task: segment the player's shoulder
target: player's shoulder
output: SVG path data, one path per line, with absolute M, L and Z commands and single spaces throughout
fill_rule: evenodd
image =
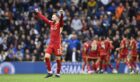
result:
M 50 25 L 53 25 L 55 23 L 51 20 L 49 20 Z

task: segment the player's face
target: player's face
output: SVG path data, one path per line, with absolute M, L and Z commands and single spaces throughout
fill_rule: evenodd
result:
M 54 13 L 52 16 L 52 21 L 56 22 L 58 19 L 58 18 Z

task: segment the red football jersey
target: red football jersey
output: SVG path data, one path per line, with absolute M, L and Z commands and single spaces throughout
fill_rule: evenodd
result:
M 90 48 L 90 52 L 89 53 L 91 54 L 88 54 L 92 57 L 98 57 L 98 41 L 94 40 L 91 42 Z
M 131 55 L 132 55 L 136 56 L 137 54 L 137 41 L 136 40 L 131 40 L 130 43 L 131 52 L 130 50 Z
M 129 41 L 125 38 L 121 41 L 120 46 L 121 49 L 120 50 L 120 55 L 128 55 L 128 49 Z
M 82 56 L 87 56 L 89 47 L 89 43 L 87 42 L 86 41 L 83 45 L 82 52 Z
M 105 41 L 100 41 L 99 44 L 99 49 L 98 49 L 100 56 L 105 55 L 107 55 L 107 50 L 106 52 L 107 49 L 106 48 Z
M 106 55 L 110 55 L 110 51 L 114 48 L 110 40 L 105 40 L 105 44 L 106 50 L 108 54 Z
M 61 42 L 61 31 L 62 31 L 61 27 L 63 27 L 63 22 L 64 24 L 63 19 L 63 15 L 60 16 L 60 20 L 59 23 L 54 23 L 53 21 L 49 20 L 39 12 L 38 11 L 37 16 L 43 20 L 46 24 L 50 25 L 50 44 L 54 45 L 55 44 L 60 44 Z

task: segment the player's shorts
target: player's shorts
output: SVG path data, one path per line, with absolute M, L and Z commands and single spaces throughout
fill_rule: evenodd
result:
M 100 60 L 103 61 L 107 62 L 107 55 L 100 55 Z
M 126 59 L 127 57 L 127 55 L 124 55 L 120 54 L 118 58 L 121 59 Z
M 120 53 L 118 58 L 121 59 L 126 59 L 128 54 L 129 53 Z
M 60 44 L 56 44 L 54 45 L 48 45 L 47 50 L 46 48 L 46 53 L 53 54 L 57 56 L 61 56 L 62 54 L 62 49 Z
M 137 55 L 137 51 L 131 51 L 130 54 L 133 55 Z
M 136 62 L 137 60 L 137 56 L 131 56 L 131 62 Z
M 90 52 L 89 57 L 89 59 L 98 59 L 98 57 L 97 52 Z

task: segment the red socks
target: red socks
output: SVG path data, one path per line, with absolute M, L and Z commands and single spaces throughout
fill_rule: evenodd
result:
M 82 71 L 84 71 L 86 64 L 85 62 L 82 66 Z
M 132 62 L 131 65 L 132 68 L 135 69 L 136 69 L 136 63 Z
M 57 74 L 60 74 L 61 68 L 61 60 L 56 60 L 57 64 Z
M 107 65 L 106 64 L 102 64 L 102 68 L 105 72 L 107 69 Z
M 45 58 L 46 62 L 45 61 L 48 71 L 48 73 L 51 73 L 51 63 L 49 58 Z M 60 74 L 61 66 L 61 60 L 56 60 L 57 64 L 57 74 Z
M 48 71 L 49 74 L 51 71 L 51 63 L 49 58 L 45 58 L 46 61 L 45 61 Z

